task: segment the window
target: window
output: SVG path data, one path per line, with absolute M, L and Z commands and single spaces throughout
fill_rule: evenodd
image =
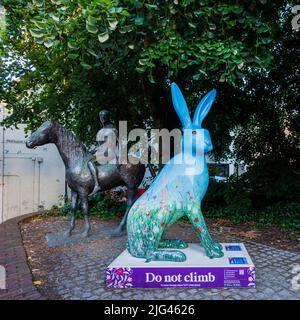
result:
M 226 178 L 229 177 L 229 164 L 220 163 L 222 164 L 216 163 L 209 163 L 208 166 L 209 174 L 212 176 L 217 176 Z

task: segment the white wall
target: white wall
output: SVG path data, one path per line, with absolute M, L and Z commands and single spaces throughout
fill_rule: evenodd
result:
M 239 176 L 246 172 L 246 166 L 241 163 L 237 164 L 235 160 L 234 159 L 230 159 L 223 161 L 216 162 L 214 158 L 214 157 L 207 156 L 207 163 L 210 164 L 224 164 L 228 165 L 229 173 L 228 177 L 234 174 L 238 174 Z
M 25 137 L 24 129 L 26 125 L 19 125 L 18 128 L 6 129 L 0 126 L 0 223 L 11 218 L 42 209 L 49 209 L 54 205 L 61 203 L 60 197 L 64 195 L 65 191 L 65 171 L 63 163 L 54 144 L 50 144 L 32 149 L 27 149 L 24 143 Z M 4 106 L 0 104 L 0 121 L 5 115 L 5 111 Z

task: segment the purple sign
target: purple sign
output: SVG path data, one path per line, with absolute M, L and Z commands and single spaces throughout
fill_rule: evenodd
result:
M 179 267 L 163 268 L 156 267 L 150 268 L 145 268 L 141 267 L 133 268 L 111 268 L 107 268 L 106 273 L 106 288 L 170 288 L 174 287 L 201 288 L 225 288 L 223 287 L 240 288 L 255 287 L 255 268 L 251 267 L 233 267 L 189 268 L 177 268 Z

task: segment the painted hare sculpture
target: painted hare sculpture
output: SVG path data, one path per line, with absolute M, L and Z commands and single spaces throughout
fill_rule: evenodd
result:
M 187 243 L 182 240 L 162 238 L 165 231 L 182 217 L 187 215 L 209 258 L 218 258 L 223 256 L 222 246 L 212 240 L 206 225 L 200 208 L 201 202 L 207 190 L 209 178 L 205 155 L 208 151 L 212 150 L 212 144 L 209 132 L 201 127 L 202 122 L 209 111 L 216 95 L 216 90 L 210 91 L 200 102 L 195 112 L 193 120 L 191 120 L 186 102 L 178 86 L 174 82 L 171 87 L 173 104 L 183 127 L 183 134 L 181 144 L 181 152 L 169 160 L 146 192 L 134 203 L 129 212 L 127 223 L 128 242 L 127 247 L 132 257 L 145 258 L 147 262 L 152 261 L 172 261 L 181 262 L 186 260 L 185 254 L 179 250 L 187 247 Z M 178 250 L 165 250 L 169 248 Z

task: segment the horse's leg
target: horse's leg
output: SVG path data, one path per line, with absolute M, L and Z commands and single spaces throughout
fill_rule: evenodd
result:
M 137 198 L 137 189 L 128 189 L 127 194 L 128 197 L 126 209 L 123 217 L 122 220 L 119 225 L 114 231 L 112 235 L 116 237 L 126 234 L 126 223 L 128 214 L 131 207 Z
M 67 230 L 66 230 L 64 234 L 67 238 L 68 237 L 72 234 L 71 233 L 75 227 L 75 214 L 77 210 L 78 204 L 78 195 L 76 192 L 72 191 L 71 194 L 71 204 L 70 221 L 69 226 Z
M 81 197 L 82 206 L 82 210 L 84 218 L 84 228 L 83 235 L 84 237 L 88 237 L 91 228 L 89 220 L 89 213 L 88 196 L 86 195 Z

